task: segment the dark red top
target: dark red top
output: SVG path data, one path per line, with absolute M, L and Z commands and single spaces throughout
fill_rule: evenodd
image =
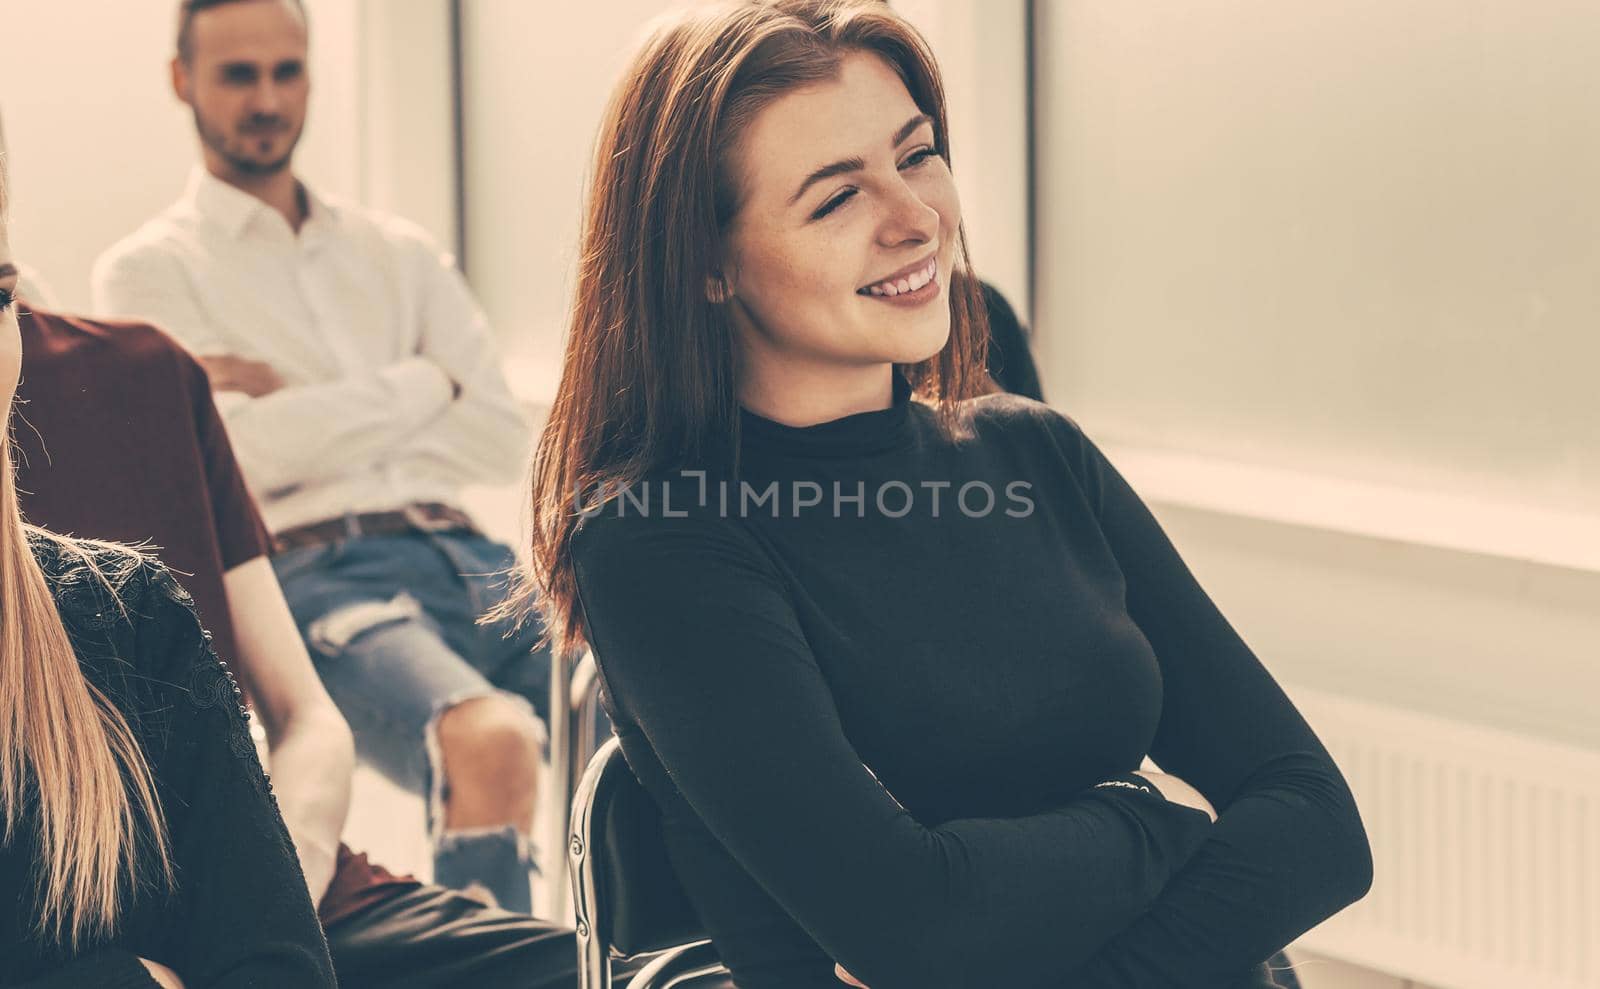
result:
M 180 576 L 221 658 L 231 662 L 237 653 L 222 574 L 269 551 L 270 540 L 236 461 L 202 366 L 173 339 L 145 324 L 60 315 L 26 307 L 19 315 L 24 359 L 13 423 L 21 506 L 26 520 L 58 533 L 144 545 Z M 320 905 L 321 920 L 327 924 L 418 883 L 410 877 L 397 877 L 341 845 L 336 876 Z
M 236 462 L 202 367 L 172 339 L 148 325 L 59 315 L 25 307 L 19 316 L 24 360 L 13 425 L 21 506 L 27 520 L 54 532 L 149 546 L 189 590 L 223 660 L 232 662 L 237 652 L 221 576 L 228 570 L 268 552 L 270 541 Z

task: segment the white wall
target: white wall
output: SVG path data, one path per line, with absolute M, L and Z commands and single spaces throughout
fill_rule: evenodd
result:
M 16 257 L 41 272 L 64 309 L 87 310 L 89 269 L 99 252 L 177 198 L 197 153 L 191 120 L 170 92 L 167 64 L 172 54 L 176 4 L 170 0 L 52 0 L 48 3 L 6 0 L 3 30 L 10 41 L 0 65 L 0 110 L 5 122 L 12 196 L 10 233 Z M 361 6 L 348 0 L 307 0 L 313 25 L 312 60 L 314 95 L 308 130 L 296 162 L 302 174 L 328 193 L 359 198 L 362 191 L 359 65 Z
M 1175 503 L 1156 504 L 1158 517 L 1208 592 L 1277 678 L 1285 682 L 1600 751 L 1600 720 L 1593 711 L 1600 689 L 1600 573 L 1522 563 L 1509 559 L 1218 514 Z
M 1027 44 L 1024 0 L 896 0 L 893 7 L 923 33 L 935 53 L 946 85 L 952 159 L 973 263 L 980 276 L 998 286 L 1025 321 L 1031 310 L 1028 281 L 1027 120 Z
M 1281 3 L 1274 0 L 1041 0 L 1039 12 L 1037 337 L 1047 393 L 1097 440 L 1147 499 L 1202 584 L 1274 675 L 1294 691 L 1304 687 L 1600 752 L 1600 407 L 1592 380 L 1600 360 L 1600 198 L 1594 191 L 1600 148 L 1591 95 L 1600 80 L 1600 7 L 1574 0 Z M 1430 850 L 1449 838 L 1449 827 L 1427 834 L 1391 791 L 1365 790 L 1362 809 L 1380 856 L 1376 900 L 1410 887 L 1383 869 L 1384 850 Z M 1387 947 L 1366 928 L 1328 946 L 1417 971 L 1437 901 L 1415 903 L 1412 952 L 1404 921 Z M 1528 835 L 1508 834 L 1461 864 L 1476 876 L 1507 876 Z M 1486 789 L 1483 810 L 1497 815 L 1507 799 Z M 1301 977 L 1313 989 L 1329 970 L 1313 964 Z M 1563 906 L 1522 901 L 1534 915 Z
M 596 4 L 536 4 L 518 0 L 472 0 L 463 10 L 467 212 L 466 219 L 469 276 L 512 361 L 513 386 L 521 393 L 542 398 L 554 394 L 575 267 L 584 182 L 604 103 L 645 21 L 669 6 L 662 0 L 613 0 Z
M 1593 400 L 1592 370 L 1600 364 L 1600 194 L 1600 141 L 1591 94 L 1600 82 L 1600 6 L 1575 0 L 1277 3 L 1270 0 L 1078 0 L 1043 4 L 1041 299 L 1047 306 L 1053 344 L 1046 369 L 1052 394 L 1126 440 L 1582 511 L 1600 511 L 1600 404 Z
M 548 5 L 515 0 L 473 0 L 465 8 L 468 273 L 510 354 L 514 385 L 530 396 L 550 395 L 557 377 L 574 274 L 583 189 L 604 103 L 650 18 L 675 6 L 665 0 L 609 0 L 605 3 Z M 951 111 L 956 176 L 977 264 L 1026 312 L 1022 1 L 1011 0 L 978 6 L 968 0 L 904 0 L 894 6 L 927 34 L 944 69 Z
M 454 250 L 457 238 L 455 145 L 451 41 L 448 0 L 355 0 L 359 16 L 359 114 L 360 198 L 368 206 L 405 217 L 425 228 L 443 249 Z
M 1272 670 L 1288 680 L 1600 748 L 1592 707 L 1600 682 L 1600 412 L 1592 380 L 1600 359 L 1599 139 L 1589 95 L 1600 82 L 1600 7 L 1562 0 L 1527 5 L 1506 0 L 1285 4 L 1259 0 L 1077 0 L 1041 4 L 1040 256 L 1036 313 L 1048 394 L 1100 441 L 1158 468 L 1188 459 L 1217 469 L 1141 471 L 1184 554 Z M 1280 504 L 1261 504 L 1248 465 L 1281 474 Z M 1386 522 L 1419 504 L 1424 509 L 1410 529 Z M 1350 497 L 1352 480 L 1376 485 L 1377 498 Z M 1232 471 L 1237 490 L 1199 491 Z

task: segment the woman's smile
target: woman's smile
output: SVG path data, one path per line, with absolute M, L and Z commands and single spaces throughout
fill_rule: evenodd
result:
M 859 289 L 856 294 L 878 301 L 904 307 L 918 307 L 942 296 L 942 281 L 938 278 L 939 268 L 936 254 L 907 272 L 901 272 L 884 280 Z

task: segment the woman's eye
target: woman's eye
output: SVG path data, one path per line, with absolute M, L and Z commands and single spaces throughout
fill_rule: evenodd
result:
M 827 202 L 811 215 L 811 219 L 816 220 L 824 218 L 841 206 L 856 194 L 856 189 L 847 189 Z M 912 153 L 898 166 L 903 170 L 915 168 L 938 156 L 937 150 L 932 147 L 924 147 Z
M 820 207 L 812 216 L 813 220 L 820 219 L 828 215 L 856 194 L 854 189 L 847 189 Z
M 15 296 L 13 292 L 4 289 L 0 289 L 0 313 L 10 308 L 15 300 Z

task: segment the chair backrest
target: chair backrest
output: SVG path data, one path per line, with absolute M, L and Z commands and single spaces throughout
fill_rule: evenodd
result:
M 610 957 L 634 957 L 707 938 L 668 860 L 658 809 L 625 762 L 618 738 L 608 740 L 590 761 L 574 797 L 569 852 L 581 964 L 597 981 L 584 978 L 584 986 L 610 986 L 609 976 L 600 980 Z

